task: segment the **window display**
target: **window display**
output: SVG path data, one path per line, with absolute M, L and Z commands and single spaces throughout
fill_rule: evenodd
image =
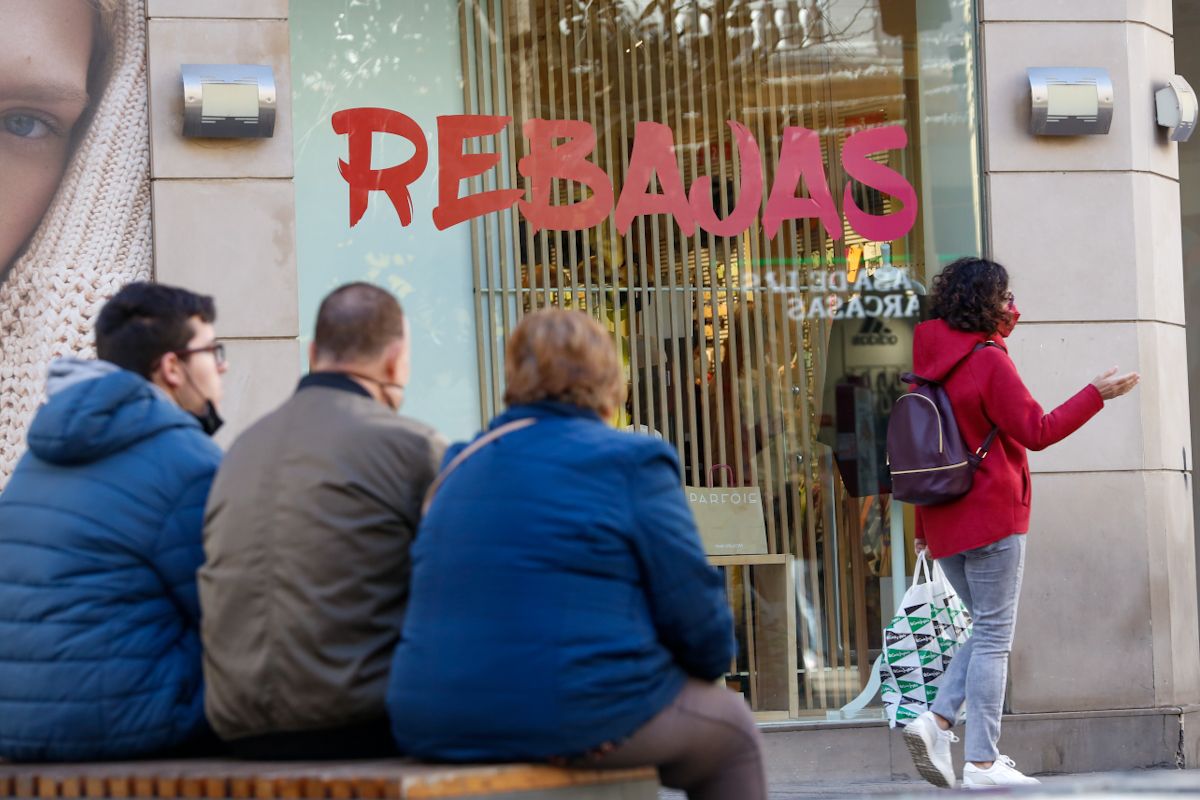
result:
M 906 580 L 911 517 L 890 499 L 883 439 L 892 403 L 901 392 L 926 286 L 940 264 L 982 248 L 973 4 L 962 0 L 804 0 L 586 0 L 463 0 L 450 10 L 413 12 L 397 0 L 370 0 L 335 12 L 316 0 L 293 0 L 292 15 L 298 137 L 297 164 L 302 300 L 334 277 L 316 253 L 350 264 L 335 275 L 389 282 L 415 314 L 414 336 L 423 318 L 455 340 L 415 340 L 416 385 L 426 357 L 431 372 L 424 417 L 453 435 L 465 436 L 502 406 L 504 343 L 521 316 L 545 305 L 586 310 L 609 327 L 630 383 L 619 426 L 671 442 L 712 561 L 723 568 L 738 625 L 739 653 L 727 679 L 765 720 L 879 714 L 878 697 L 866 711 L 873 662 Z M 433 82 L 428 64 L 455 58 L 462 85 Z M 453 397 L 453 418 L 437 391 L 469 385 Z

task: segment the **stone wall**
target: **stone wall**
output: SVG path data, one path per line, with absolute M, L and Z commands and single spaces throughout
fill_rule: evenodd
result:
M 1064 443 L 1032 456 L 1034 502 L 1021 611 L 1011 665 L 1009 701 L 1012 712 L 1082 711 L 1177 706 L 1200 701 L 1200 662 L 1190 481 L 1191 455 L 1181 259 L 1178 153 L 1155 122 L 1154 94 L 1173 74 L 1172 10 L 1170 0 L 980 0 L 985 103 L 984 137 L 991 251 L 1010 270 L 1022 320 L 1012 338 L 1012 354 L 1035 397 L 1049 408 L 1066 399 L 1104 369 L 1115 365 L 1142 373 L 1142 384 L 1130 396 L 1111 402 L 1101 415 Z M 1115 114 L 1108 136 L 1034 137 L 1029 134 L 1027 66 L 1086 66 L 1108 68 L 1115 88 Z
M 240 431 L 287 397 L 296 382 L 301 362 L 297 339 L 298 333 L 290 50 L 286 0 L 148 0 L 151 167 L 156 280 L 214 295 L 218 306 L 217 335 L 226 343 L 230 362 L 222 411 L 228 423 L 217 439 L 227 446 Z M 258 140 L 183 139 L 181 63 L 235 63 L 268 64 L 274 68 L 278 107 L 274 138 Z

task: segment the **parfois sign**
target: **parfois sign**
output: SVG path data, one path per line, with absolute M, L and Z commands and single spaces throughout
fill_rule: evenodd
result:
M 867 128 L 848 135 L 840 151 L 841 165 L 850 179 L 842 189 L 840 210 L 828 180 L 817 132 L 797 125 L 784 128 L 772 186 L 763 208 L 764 172 L 759 144 L 750 130 L 739 122 L 727 121 L 740 156 L 740 194 L 723 219 L 714 207 L 711 176 L 698 176 L 686 190 L 676 161 L 674 132 L 665 124 L 637 122 L 623 186 L 617 196 L 612 178 L 589 158 L 597 144 L 596 130 L 587 121 L 532 119 L 522 125 L 528 152 L 516 165 L 527 189 L 503 188 L 462 195 L 462 181 L 491 172 L 502 161 L 499 152 L 465 152 L 468 140 L 497 136 L 513 121 L 508 116 L 452 115 L 437 117 L 437 204 L 430 213 L 438 231 L 515 205 L 532 230 L 576 231 L 595 227 L 611 215 L 618 232 L 624 236 L 637 216 L 669 214 L 684 235 L 692 236 L 697 228 L 716 236 L 735 236 L 749 230 L 759 218 L 767 237 L 773 239 L 784 221 L 816 219 L 834 241 L 843 237 L 843 218 L 856 233 L 871 241 L 888 242 L 905 236 L 915 224 L 918 206 L 915 189 L 902 175 L 871 157 L 907 146 L 907 135 L 901 126 Z M 347 137 L 348 159 L 339 161 L 339 170 L 348 187 L 350 227 L 359 223 L 367 209 L 372 193 L 382 192 L 395 210 L 402 226 L 410 225 L 415 211 L 409 187 L 426 172 L 430 158 L 425 132 L 410 116 L 386 108 L 354 108 L 337 111 L 331 118 L 334 133 Z M 379 167 L 371 165 L 374 134 L 400 135 L 414 146 L 413 156 L 398 165 Z M 900 209 L 887 214 L 865 213 L 854 201 L 853 180 L 897 199 Z M 550 204 L 553 180 L 578 182 L 591 192 L 585 199 L 566 205 Z

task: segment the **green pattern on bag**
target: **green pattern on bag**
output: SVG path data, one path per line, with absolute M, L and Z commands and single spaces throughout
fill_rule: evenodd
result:
M 944 651 L 940 649 L 936 650 L 930 649 L 925 649 L 918 652 L 918 657 L 922 665 L 927 665 L 934 660 L 943 657 Z
M 880 659 L 881 697 L 891 726 L 904 725 L 928 709 L 937 697 L 938 685 L 954 654 L 972 633 L 970 615 L 939 567 L 922 553 L 911 584 L 901 603 L 900 610 L 885 629 L 883 639 L 887 644 Z

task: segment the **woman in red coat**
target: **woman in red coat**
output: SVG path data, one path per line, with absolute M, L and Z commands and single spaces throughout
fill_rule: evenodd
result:
M 916 508 L 917 550 L 928 549 L 973 615 L 973 635 L 950 663 L 932 708 L 905 727 L 905 738 L 920 774 L 935 785 L 954 787 L 955 781 L 949 745 L 958 738 L 950 731 L 965 701 L 968 709 L 963 787 L 1015 785 L 1038 782 L 1016 771 L 1013 761 L 997 751 L 1008 664 L 1023 569 L 1032 490 L 1026 450 L 1041 450 L 1073 433 L 1103 408 L 1104 402 L 1129 392 L 1140 380 L 1136 372 L 1116 377 L 1116 367 L 1103 374 L 1048 414 L 1030 395 L 1004 345 L 1019 316 L 1008 288 L 1008 274 L 1001 265 L 983 259 L 963 258 L 947 266 L 934 280 L 930 308 L 933 319 L 917 326 L 914 341 L 914 374 L 942 384 L 950 399 L 963 439 L 972 449 L 982 443 L 995 425 L 1000 432 L 975 475 L 971 491 L 955 501 Z M 993 345 L 974 350 L 983 341 Z

